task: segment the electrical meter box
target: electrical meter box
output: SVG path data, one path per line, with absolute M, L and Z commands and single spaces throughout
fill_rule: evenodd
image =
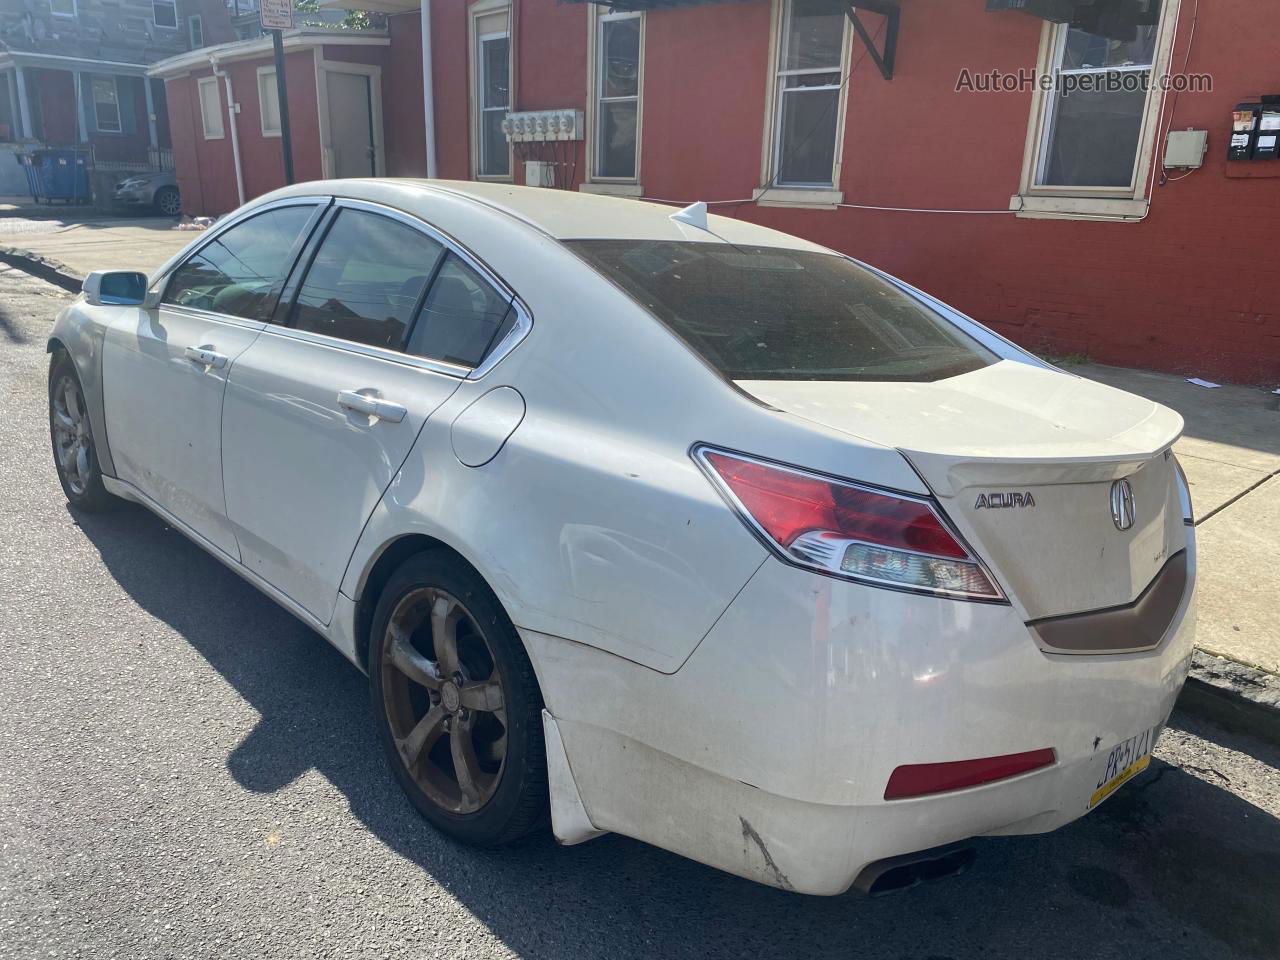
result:
M 1184 131 L 1171 131 L 1168 136 L 1163 167 L 1192 169 L 1202 167 L 1208 147 L 1208 131 L 1188 129 Z

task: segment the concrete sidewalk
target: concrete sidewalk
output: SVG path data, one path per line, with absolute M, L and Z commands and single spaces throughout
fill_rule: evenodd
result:
M 78 290 L 79 281 L 91 271 L 101 269 L 137 269 L 148 273 L 200 235 L 199 231 L 175 230 L 173 218 L 112 218 L 62 225 L 50 230 L 48 221 L 28 221 L 0 217 L 0 253 L 8 263 L 21 267 L 24 258 L 41 268 L 37 272 L 45 279 L 52 279 L 68 289 Z

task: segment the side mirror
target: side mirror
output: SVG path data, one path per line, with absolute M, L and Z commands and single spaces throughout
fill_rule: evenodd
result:
M 146 274 L 135 271 L 94 271 L 85 278 L 82 288 L 86 301 L 92 305 L 123 305 L 142 306 L 147 303 L 148 296 L 147 287 L 148 279 Z

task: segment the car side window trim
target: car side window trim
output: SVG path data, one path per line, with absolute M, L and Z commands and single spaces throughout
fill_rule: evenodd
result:
M 176 272 L 201 254 L 224 234 L 256 217 L 281 208 L 296 206 L 314 206 L 316 209 L 299 234 L 285 259 L 286 268 L 282 273 L 282 279 L 273 284 L 268 296 L 271 306 L 262 318 L 248 318 L 179 304 L 163 303 L 164 309 L 171 309 L 254 327 L 267 323 L 277 308 L 280 294 L 284 288 L 284 279 L 292 275 L 299 257 L 324 214 L 333 201 L 333 197 L 317 196 L 287 198 L 252 208 L 216 224 L 186 256 L 170 265 L 149 284 L 149 289 L 162 289 Z
M 333 198 L 319 226 L 312 226 L 310 238 L 289 273 L 267 330 L 322 345 L 386 359 L 462 379 L 480 379 L 517 346 L 532 329 L 533 320 L 529 310 L 509 286 L 477 256 L 451 236 L 411 214 L 379 203 L 351 198 Z M 395 351 L 297 328 L 292 317 L 298 294 L 325 238 L 342 209 L 358 210 L 382 216 L 410 227 L 443 247 L 416 302 L 399 351 Z M 491 347 L 480 364 L 474 368 L 425 357 L 414 356 L 404 352 L 437 276 L 452 252 L 504 297 L 516 312 L 516 320 L 502 340 Z

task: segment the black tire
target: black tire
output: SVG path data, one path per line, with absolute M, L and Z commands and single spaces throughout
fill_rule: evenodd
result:
M 65 351 L 59 350 L 52 356 L 48 384 L 50 436 L 55 468 L 66 499 L 73 507 L 88 512 L 106 512 L 118 506 L 121 501 L 105 489 L 95 441 L 82 386 L 73 361 Z M 80 418 L 74 419 L 70 429 L 64 422 L 67 412 L 69 391 L 73 391 Z M 74 451 L 75 469 L 71 470 L 64 465 L 73 446 L 67 439 L 74 433 L 77 438 Z M 78 456 L 81 449 L 84 457 Z
M 471 846 L 498 846 L 515 841 L 547 823 L 549 811 L 541 695 L 530 660 L 507 614 L 483 578 L 457 556 L 445 550 L 433 550 L 410 557 L 389 579 L 377 603 L 371 626 L 368 663 L 374 721 L 388 761 L 399 784 L 423 817 L 444 833 Z M 501 684 L 504 755 L 489 796 L 472 813 L 448 809 L 421 785 L 423 765 L 452 742 L 455 732 L 440 734 L 415 764 L 408 763 L 398 747 L 391 714 L 404 729 L 431 709 L 443 709 L 446 701 L 436 692 L 407 681 L 388 650 L 394 645 L 388 634 L 393 616 L 431 596 L 449 596 L 466 617 L 458 621 L 477 626 L 487 659 L 482 682 L 496 680 Z M 410 633 L 399 619 L 401 636 L 409 633 L 414 652 L 440 668 L 444 662 L 435 650 L 434 629 L 429 622 Z M 454 628 L 456 658 L 466 666 L 466 644 L 476 643 L 470 626 Z M 402 714 L 405 689 L 417 690 L 420 706 L 406 723 Z M 485 715 L 473 710 L 473 720 Z
M 181 215 L 181 202 L 179 190 L 174 186 L 164 186 L 157 190 L 153 198 L 153 205 L 156 213 L 163 216 L 177 217 Z

